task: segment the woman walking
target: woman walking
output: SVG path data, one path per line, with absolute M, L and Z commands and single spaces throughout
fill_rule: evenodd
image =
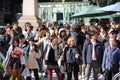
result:
M 79 66 L 80 61 L 79 63 L 80 57 L 80 53 L 78 48 L 76 47 L 75 46 L 75 42 L 74 44 L 75 38 L 74 37 L 70 37 L 68 40 L 68 47 L 65 48 L 64 53 L 64 59 L 65 69 L 67 73 L 67 80 L 72 80 L 72 72 L 74 75 L 74 80 L 78 80 L 78 76 Z
M 23 56 L 23 50 L 18 47 L 19 43 L 19 39 L 16 37 L 14 37 L 12 43 L 13 44 L 9 47 L 6 58 L 4 62 L 4 69 L 6 73 L 10 73 L 11 75 L 9 80 L 15 80 L 13 79 L 20 80 L 20 72 L 21 64 L 20 57 Z
M 45 57 L 45 63 L 48 75 L 48 80 L 52 80 L 52 70 L 55 70 L 56 74 L 57 72 L 58 80 L 62 80 L 62 74 L 61 73 L 57 62 L 60 56 L 59 50 L 57 49 L 59 49 L 57 44 L 58 42 L 58 38 L 54 36 L 51 36 L 50 41 L 51 39 L 51 43 L 49 45 L 48 43 L 47 50 Z
M 39 59 L 41 55 L 39 47 L 35 44 L 34 38 L 30 38 L 29 40 L 29 44 L 24 50 L 25 54 L 27 55 L 26 66 L 30 71 L 30 72 L 33 71 L 34 72 L 35 80 L 39 80 L 39 75 L 38 74 L 39 68 L 38 59 Z M 30 76 L 26 78 L 28 79 L 26 80 L 31 80 L 31 76 Z

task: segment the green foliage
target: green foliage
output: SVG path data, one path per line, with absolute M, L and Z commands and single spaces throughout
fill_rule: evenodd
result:
M 0 80 L 2 79 L 4 71 L 2 62 L 0 62 Z
M 92 0 L 92 3 L 96 3 L 96 0 Z
M 49 0 L 52 2 L 62 2 L 62 0 Z
M 7 80 L 9 80 L 10 76 L 10 74 L 8 74 L 2 79 Z
M 2 79 L 4 72 L 3 65 L 2 61 L 1 63 L 0 61 L 0 80 L 3 79 L 1 80 L 9 80 L 10 76 L 10 74 L 8 74 Z
M 3 73 L 4 71 L 2 62 L 0 62 L 0 73 Z
M 104 6 L 105 6 L 116 3 L 118 1 L 116 0 L 89 0 L 91 4 L 103 7 Z
M 83 0 L 64 0 L 66 2 L 72 2 L 81 1 Z M 62 2 L 63 0 L 49 0 L 52 2 Z

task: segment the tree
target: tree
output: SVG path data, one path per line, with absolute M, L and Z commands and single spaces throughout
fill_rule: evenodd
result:
M 83 0 L 65 0 L 65 2 L 72 2 L 81 1 Z M 62 2 L 62 0 L 49 0 L 52 2 Z
M 102 7 L 108 5 L 113 4 L 118 1 L 116 0 L 89 0 L 91 4 L 96 5 Z
M 50 0 L 38 0 L 38 2 L 50 2 Z
M 62 0 L 49 0 L 52 2 L 62 2 Z

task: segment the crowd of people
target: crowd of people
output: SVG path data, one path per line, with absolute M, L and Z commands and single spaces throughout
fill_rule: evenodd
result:
M 0 50 L 5 57 L 5 60 L 3 61 L 5 74 L 9 74 L 11 75 L 9 80 L 15 80 L 13 79 L 19 80 L 24 79 L 26 76 L 26 80 L 31 80 L 31 75 L 22 75 L 22 77 L 21 78 L 21 73 L 25 70 L 23 69 L 28 69 L 30 73 L 33 72 L 35 77 L 35 80 L 40 80 L 38 72 L 43 72 L 46 74 L 43 76 L 48 78 L 48 80 L 52 80 L 52 76 L 53 70 L 57 73 L 58 80 L 62 80 L 67 76 L 67 80 L 72 80 L 72 74 L 74 78 L 74 80 L 80 80 L 78 76 L 81 75 L 84 80 L 89 80 L 91 72 L 92 70 L 93 72 L 93 76 L 94 80 L 98 80 L 99 75 L 100 76 L 104 76 L 103 78 L 106 80 L 112 80 L 112 78 L 116 73 L 120 72 L 120 22 L 118 21 L 110 21 L 109 24 L 104 25 L 102 24 L 98 25 L 94 25 L 91 21 L 89 25 L 85 25 L 84 23 L 76 24 L 78 23 L 73 23 L 70 25 L 66 23 L 64 24 L 60 24 L 60 25 L 56 22 L 50 23 L 44 22 L 37 27 L 36 31 L 35 32 L 35 28 L 30 22 L 26 22 L 24 28 L 26 29 L 24 30 L 19 26 L 18 22 L 14 22 L 11 26 L 8 22 L 5 29 L 0 29 Z

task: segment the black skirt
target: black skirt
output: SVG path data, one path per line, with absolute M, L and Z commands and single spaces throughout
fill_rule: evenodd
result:
M 14 59 L 13 60 L 13 64 L 11 65 L 12 69 L 17 69 L 21 68 L 21 65 L 20 58 L 16 58 Z

